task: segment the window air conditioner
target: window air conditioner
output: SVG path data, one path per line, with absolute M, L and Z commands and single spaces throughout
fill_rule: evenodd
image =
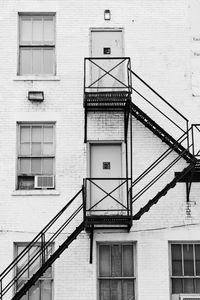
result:
M 55 186 L 54 176 L 52 175 L 37 175 L 36 177 L 35 175 L 34 182 L 34 188 L 43 189 L 47 189 L 54 188 Z
M 195 294 L 197 295 L 193 294 L 186 294 L 184 295 L 180 295 L 180 298 L 178 299 L 183 300 L 191 300 L 195 299 L 196 300 L 200 300 L 200 294 Z

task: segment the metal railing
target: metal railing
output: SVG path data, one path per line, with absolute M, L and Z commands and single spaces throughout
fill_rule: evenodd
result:
M 139 108 L 143 110 L 146 114 L 151 116 L 155 122 L 156 122 L 162 127 L 177 140 L 183 133 L 188 132 L 189 128 L 189 123 L 188 119 L 175 108 L 163 97 L 137 74 L 133 70 L 129 69 L 131 73 L 132 77 L 132 87 L 131 87 L 133 94 L 133 102 L 139 106 Z
M 24 249 L 8 266 L 0 275 L 0 299 L 2 300 L 4 295 L 15 285 L 17 285 L 25 272 L 40 258 L 43 264 L 45 261 L 47 252 L 49 248 L 58 236 L 71 222 L 78 214 L 82 210 L 83 206 L 83 202 L 81 199 L 81 204 L 68 216 L 63 215 L 67 210 L 78 197 L 80 194 L 83 199 L 83 188 L 81 188 L 77 194 L 70 200 L 42 230 L 35 237 Z M 34 252 L 30 258 L 28 262 L 24 262 L 27 255 L 32 248 L 37 246 L 37 249 Z M 21 262 L 22 266 L 19 272 L 16 272 L 16 266 Z M 64 219 L 60 225 L 59 221 L 61 217 L 61 215 Z M 53 231 L 53 233 L 49 233 L 49 229 Z M 55 225 L 59 226 L 56 229 L 52 226 L 57 226 Z M 10 276 L 13 279 L 9 279 Z M 58 225 L 55 223 L 58 222 Z
M 132 83 L 131 80 L 131 71 L 130 73 L 131 66 L 130 57 L 112 57 L 108 58 L 100 57 L 89 57 L 84 59 L 84 94 L 88 92 L 99 92 L 122 91 L 131 92 Z
M 91 215 L 97 213 L 103 213 L 107 212 L 111 215 L 113 214 L 118 215 L 123 214 L 121 215 L 131 216 L 132 212 L 131 197 L 132 197 L 131 178 L 87 178 L 83 180 L 85 200 L 84 203 L 84 216 Z M 95 188 L 98 199 L 94 195 L 92 188 Z M 105 187 L 105 182 L 110 182 L 111 184 L 107 187 Z M 99 206 L 104 206 L 100 209 Z M 99 191 L 100 197 L 99 197 L 98 193 Z M 107 189 L 109 188 L 109 192 Z M 111 206 L 109 209 L 109 205 Z M 105 204 L 105 210 L 104 208 Z M 86 202 L 87 199 L 87 204 Z M 112 205 L 111 203 L 112 200 Z
M 196 137 L 197 140 L 200 140 L 200 125 L 198 124 L 193 124 L 176 142 L 173 146 L 174 147 L 170 147 L 159 156 L 151 165 L 132 182 L 132 188 L 133 188 L 143 179 L 149 174 L 166 158 L 171 154 L 178 145 L 182 145 L 186 140 L 189 144 L 187 148 L 183 148 L 182 152 L 169 163 L 157 174 L 141 189 L 132 197 L 132 203 L 133 203 L 139 198 L 150 188 L 164 175 L 185 155 L 189 155 L 192 164 L 193 163 L 194 163 L 200 154 L 200 144 L 199 142 L 199 146 L 195 151 L 195 139 L 194 130 L 196 130 L 199 135 L 199 138 Z

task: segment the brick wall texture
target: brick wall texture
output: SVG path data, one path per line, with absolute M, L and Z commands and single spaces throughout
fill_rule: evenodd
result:
M 75 194 L 82 187 L 83 179 L 89 176 L 89 142 L 121 142 L 124 150 L 124 115 L 120 112 L 88 112 L 88 143 L 84 143 L 83 73 L 84 57 L 90 56 L 90 28 L 123 28 L 124 48 L 125 55 L 131 58 L 132 69 L 166 99 L 172 105 L 192 123 L 198 123 L 200 107 L 199 96 L 200 52 L 199 22 L 190 21 L 200 12 L 200 0 L 100 0 L 79 0 L 75 1 L 51 0 L 1 0 L 0 37 L 0 83 L 0 185 L 1 189 L 0 202 L 0 273 L 13 259 L 13 243 L 30 241 L 45 225 Z M 139 220 L 133 222 L 130 232 L 119 230 L 100 230 L 94 232 L 93 255 L 93 263 L 89 265 L 90 247 L 89 233 L 83 231 L 54 264 L 54 300 L 99 300 L 97 278 L 98 242 L 134 242 L 136 249 L 136 300 L 171 300 L 169 246 L 170 241 L 200 241 L 199 233 L 200 205 L 199 194 L 200 190 L 199 183 L 193 183 L 191 187 L 190 202 L 186 203 L 186 183 L 178 183 L 170 191 Z M 17 122 L 56 122 L 56 189 L 52 191 L 16 191 L 17 145 Z M 52 78 L 21 78 L 17 76 L 19 28 L 18 13 L 54 12 L 56 16 L 56 76 Z M 132 116 L 132 131 L 133 179 L 135 179 L 169 147 L 140 122 Z M 134 214 L 174 178 L 174 172 L 182 171 L 188 164 L 183 158 L 173 167 L 133 204 Z M 131 100 L 176 138 L 182 134 L 169 120 L 162 116 L 134 91 Z M 154 95 L 134 77 L 133 86 L 180 126 L 185 129 L 186 121 Z M 161 171 L 177 157 L 177 153 L 173 150 L 170 155 L 133 188 L 133 196 L 139 191 Z M 81 212 L 72 223 L 58 238 L 54 247 L 58 247 L 82 220 Z M 40 103 L 32 103 L 27 99 L 28 91 L 44 91 L 44 101 Z M 105 21 L 103 17 L 105 8 L 111 10 L 111 21 Z M 81 194 L 69 210 L 68 215 L 82 202 Z M 128 138 L 128 154 L 130 159 L 130 125 L 129 121 Z M 9 300 L 13 291 L 11 290 L 4 299 Z M 122 161 L 123 171 L 126 163 Z

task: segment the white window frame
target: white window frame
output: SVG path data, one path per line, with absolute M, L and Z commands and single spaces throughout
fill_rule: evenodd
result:
M 198 276 L 196 275 L 195 256 L 194 251 L 195 253 L 195 245 L 199 245 L 200 247 L 200 241 L 174 241 L 169 243 L 170 249 L 170 279 L 171 293 L 172 299 L 181 299 L 181 296 L 187 297 L 187 296 L 191 295 L 195 297 L 200 297 L 200 293 L 198 292 L 193 292 L 195 293 L 188 292 L 184 293 L 183 291 L 179 293 L 172 293 L 172 280 L 175 279 L 180 279 L 184 280 L 185 279 L 199 279 L 200 281 L 200 276 Z M 184 275 L 184 269 L 183 250 L 183 245 L 193 245 L 193 246 L 194 270 L 195 275 Z M 180 245 L 181 247 L 181 252 L 182 258 L 181 256 L 182 262 L 182 269 L 183 275 L 176 275 L 178 276 L 172 275 L 172 245 Z M 177 298 L 175 297 L 177 294 Z
M 19 12 L 21 13 L 18 13 L 19 22 L 18 31 L 18 60 L 17 75 L 22 76 L 38 76 L 38 75 L 43 77 L 48 76 L 55 76 L 56 74 L 56 14 L 53 12 L 46 12 L 28 13 L 30 12 L 25 13 Z M 53 17 L 53 27 L 54 41 L 53 43 L 49 43 L 43 42 L 45 43 L 40 43 L 40 42 L 35 44 L 31 43 L 26 43 L 21 42 L 21 21 L 23 17 L 37 18 L 38 17 L 47 17 L 49 16 Z M 53 67 L 53 72 L 51 73 L 33 73 L 33 72 L 25 74 L 21 73 L 21 55 L 20 53 L 22 48 L 32 49 L 35 48 L 47 49 L 49 48 L 53 49 L 53 63 L 52 61 Z M 33 68 L 33 63 L 32 66 Z
M 53 175 L 54 177 L 53 182 L 55 183 L 55 140 L 55 122 L 18 122 L 17 125 L 17 151 L 17 180 L 16 189 L 19 190 L 27 190 L 19 187 L 19 177 L 34 177 L 39 175 L 43 176 L 44 175 L 48 176 Z M 47 126 L 53 127 L 53 154 L 51 155 L 46 155 L 42 154 L 38 156 L 31 155 L 21 155 L 20 152 L 20 141 L 21 127 L 26 127 L 30 128 L 35 127 L 49 127 Z M 42 160 L 42 159 L 47 158 L 52 158 L 53 160 L 53 172 L 52 174 L 36 173 L 29 173 L 25 174 L 20 172 L 20 158 L 38 158 Z M 54 185 L 53 189 L 55 189 L 55 185 L 54 183 Z M 32 190 L 36 188 L 34 186 Z
M 99 242 L 97 245 L 97 251 L 98 249 L 97 256 L 97 277 L 98 295 L 97 299 L 100 300 L 100 280 L 122 280 L 120 281 L 127 280 L 132 280 L 133 282 L 134 288 L 134 292 L 133 299 L 135 300 L 136 298 L 136 244 L 133 242 L 125 242 L 119 241 L 121 242 Z M 133 254 L 133 271 L 134 275 L 130 277 L 124 277 L 126 276 L 120 277 L 115 277 L 111 276 L 107 277 L 100 276 L 100 252 L 99 248 L 103 245 L 107 246 L 120 245 L 122 246 L 127 245 L 132 246 Z M 112 267 L 112 263 L 111 261 L 111 265 Z

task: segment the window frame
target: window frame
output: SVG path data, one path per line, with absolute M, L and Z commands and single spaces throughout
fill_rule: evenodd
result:
M 200 295 L 200 292 L 195 291 L 193 292 L 184 292 L 184 290 L 180 292 L 174 293 L 173 294 L 172 287 L 172 280 L 175 279 L 182 279 L 180 280 L 189 279 L 199 279 L 200 281 L 200 275 L 195 274 L 196 272 L 196 256 L 194 255 L 195 251 L 195 246 L 198 245 L 200 246 L 200 241 L 174 241 L 169 243 L 169 254 L 170 263 L 169 267 L 170 277 L 170 292 L 171 296 L 180 295 L 192 295 L 197 296 L 195 295 Z M 192 245 L 193 249 L 193 255 L 194 275 L 172 275 L 172 245 L 177 245 L 181 246 L 181 258 L 182 270 L 183 274 L 184 274 L 184 266 L 183 247 L 185 245 Z M 182 290 L 184 288 L 183 284 L 182 286 Z M 194 289 L 196 288 L 194 284 Z
M 55 170 L 56 150 L 56 138 L 55 134 L 56 130 L 56 122 L 17 122 L 17 156 L 16 161 L 17 159 L 16 166 L 16 190 L 24 191 L 31 190 L 35 190 L 35 188 L 29 189 L 23 189 L 19 187 L 19 177 L 27 177 L 44 176 L 49 176 L 53 175 L 54 177 L 54 181 L 55 183 Z M 51 155 L 43 155 L 43 154 L 35 156 L 34 154 L 33 157 L 30 151 L 30 155 L 21 155 L 20 152 L 20 147 L 21 143 L 20 139 L 21 135 L 21 127 L 27 127 L 31 129 L 33 127 L 41 127 L 39 126 L 43 127 L 48 126 L 53 128 L 53 154 Z M 41 160 L 45 158 L 52 158 L 53 162 L 53 170 L 52 174 L 36 173 L 21 173 L 20 170 L 20 158 L 27 158 L 31 159 L 32 158 L 41 159 Z M 30 138 L 30 146 L 32 141 Z M 55 184 L 54 184 L 54 188 L 51 189 L 55 189 Z
M 54 269 L 53 265 L 49 268 L 51 268 L 51 276 L 44 276 L 44 274 L 36 281 L 40 282 L 40 288 L 39 286 L 40 296 L 40 300 L 42 300 L 41 297 L 41 282 L 50 281 L 51 283 L 51 299 L 48 300 L 53 300 L 54 296 Z M 18 252 L 18 248 L 21 247 L 25 247 L 30 243 L 28 242 L 14 242 L 14 260 L 17 256 Z M 17 291 L 17 282 L 15 282 L 13 290 L 13 293 L 14 295 Z M 17 263 L 14 269 L 14 276 L 18 275 L 17 274 Z M 52 243 L 48 246 L 51 246 L 52 252 L 53 254 L 54 250 L 54 244 Z M 38 242 L 33 245 L 36 247 L 41 246 L 41 243 Z M 31 277 L 31 276 L 29 277 L 28 275 L 27 279 L 28 281 Z M 29 300 L 29 294 L 28 296 L 28 300 Z M 29 293 L 29 289 L 28 292 L 26 293 Z M 29 258 L 29 253 L 28 256 Z
M 18 12 L 18 47 L 17 72 L 17 76 L 23 76 L 28 77 L 32 76 L 41 77 L 49 77 L 56 76 L 56 13 L 54 12 Z M 47 17 L 49 16 L 53 17 L 53 31 L 54 39 L 53 43 L 46 44 L 44 43 L 33 44 L 31 43 L 21 43 L 21 21 L 23 17 Z M 42 48 L 43 50 L 49 48 L 53 49 L 53 63 L 52 61 L 53 68 L 53 72 L 51 73 L 21 73 L 21 49 L 24 48 L 28 48 L 32 49 L 37 48 Z M 33 60 L 31 63 L 33 69 Z
M 131 242 L 125 241 L 126 242 L 120 241 L 116 242 L 114 241 L 112 242 L 98 242 L 97 245 L 97 299 L 100 300 L 100 281 L 103 280 L 120 280 L 121 282 L 124 280 L 128 280 L 133 281 L 134 293 L 133 298 L 134 296 L 134 300 L 136 300 L 137 296 L 136 285 L 136 280 L 137 276 L 136 272 L 137 268 L 136 263 L 136 244 L 135 242 Z M 121 246 L 125 246 L 127 245 L 132 246 L 133 256 L 133 272 L 134 276 L 126 277 L 128 276 L 115 277 L 117 276 L 100 276 L 100 246 L 103 246 L 101 245 L 110 246 L 110 248 L 114 245 Z M 123 250 L 121 253 L 121 262 L 122 264 L 123 254 Z M 112 260 L 110 266 L 112 267 Z M 110 249 L 110 255 L 112 250 Z

